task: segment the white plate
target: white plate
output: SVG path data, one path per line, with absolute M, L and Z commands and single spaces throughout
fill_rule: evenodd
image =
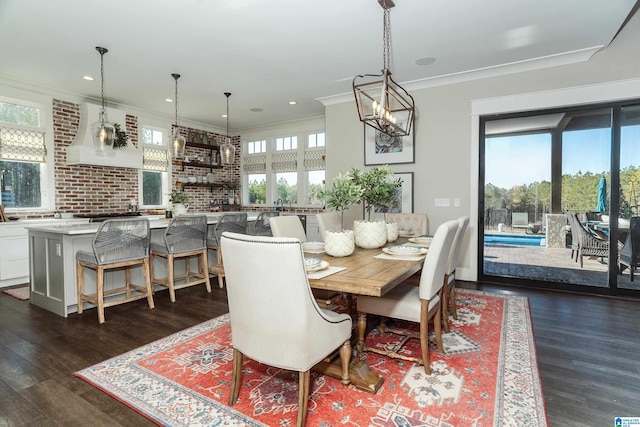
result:
M 398 230 L 398 236 L 401 237 L 410 237 L 414 235 L 413 231 L 411 230 L 404 230 L 400 229 L 402 230 Z
M 304 251 L 323 251 L 324 249 L 324 242 L 303 242 L 302 245 Z
M 418 244 L 424 247 L 429 247 L 433 239 L 432 237 L 428 236 L 422 236 L 420 237 L 413 237 L 408 239 L 409 242 L 413 243 Z
M 328 268 L 329 267 L 329 263 L 326 261 L 322 260 L 319 265 L 312 267 L 306 267 L 306 271 L 309 272 L 313 272 L 323 270 Z
M 306 269 L 316 267 L 320 265 L 322 261 L 320 259 L 316 258 L 306 258 L 305 256 L 304 260 Z
M 427 254 L 427 249 L 413 246 L 393 246 L 389 247 L 382 248 L 383 252 L 392 255 L 409 256 L 420 255 Z

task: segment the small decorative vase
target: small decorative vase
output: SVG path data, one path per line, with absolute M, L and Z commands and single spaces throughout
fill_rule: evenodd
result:
M 335 257 L 342 257 L 350 255 L 354 252 L 355 248 L 354 237 L 354 233 L 352 230 L 334 231 L 327 230 L 325 234 L 324 248 L 326 253 Z
M 397 239 L 399 234 L 398 229 L 398 224 L 396 223 L 386 223 L 387 233 L 387 240 L 388 242 L 392 242 L 396 240 Z
M 189 207 L 181 203 L 176 203 L 174 204 L 173 205 L 173 216 L 177 216 L 184 215 L 187 213 L 187 208 Z
M 231 206 L 232 205 L 235 203 L 235 191 L 233 190 L 229 190 L 228 202 Z
M 354 223 L 354 237 L 356 245 L 362 248 L 378 248 L 384 246 L 387 242 L 387 230 L 386 223 L 383 221 L 374 222 L 366 221 L 360 221 L 356 220 Z

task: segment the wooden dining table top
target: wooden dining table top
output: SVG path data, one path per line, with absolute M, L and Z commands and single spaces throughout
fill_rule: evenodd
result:
M 306 254 L 304 256 L 318 258 L 328 262 L 331 266 L 346 267 L 346 269 L 319 279 L 309 279 L 310 286 L 315 289 L 319 289 L 359 295 L 381 296 L 422 269 L 424 258 L 418 261 L 408 260 L 382 259 L 374 258 L 374 256 L 382 253 L 381 248 L 373 249 L 365 249 L 357 247 L 352 255 L 344 257 L 333 257 L 325 253 L 317 254 Z M 391 243 L 397 245 L 404 243 L 406 239 Z

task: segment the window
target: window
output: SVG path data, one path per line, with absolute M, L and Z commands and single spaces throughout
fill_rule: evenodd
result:
M 0 101 L 0 183 L 2 205 L 6 208 L 41 208 L 45 203 L 46 164 L 47 158 L 46 131 L 42 125 L 42 107 L 18 101 Z
M 287 205 L 308 206 L 315 206 L 323 204 L 318 195 L 320 190 L 324 188 L 325 172 L 325 132 L 291 132 L 290 134 L 268 138 L 256 138 L 245 143 L 242 163 L 242 169 L 245 179 L 246 193 L 243 198 L 253 205 L 272 205 L 280 200 Z M 307 142 L 298 145 L 298 140 Z
M 165 195 L 168 194 L 168 152 L 165 141 L 166 130 L 147 126 L 143 126 L 140 135 L 141 144 L 143 152 L 143 169 L 141 173 L 141 180 L 142 184 L 141 195 L 142 205 L 146 207 L 156 207 L 166 205 Z

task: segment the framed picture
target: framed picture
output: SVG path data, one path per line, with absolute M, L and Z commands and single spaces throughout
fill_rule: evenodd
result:
M 393 180 L 401 179 L 402 183 L 400 187 L 396 189 L 396 194 L 391 206 L 376 208 L 375 212 L 372 212 L 372 220 L 385 220 L 385 213 L 413 213 L 413 172 L 406 173 L 395 173 L 393 176 Z
M 414 151 L 415 141 L 415 134 L 413 130 L 410 135 L 402 137 L 391 137 L 365 124 L 364 126 L 365 150 L 365 165 L 398 164 L 415 162 L 415 155 Z

